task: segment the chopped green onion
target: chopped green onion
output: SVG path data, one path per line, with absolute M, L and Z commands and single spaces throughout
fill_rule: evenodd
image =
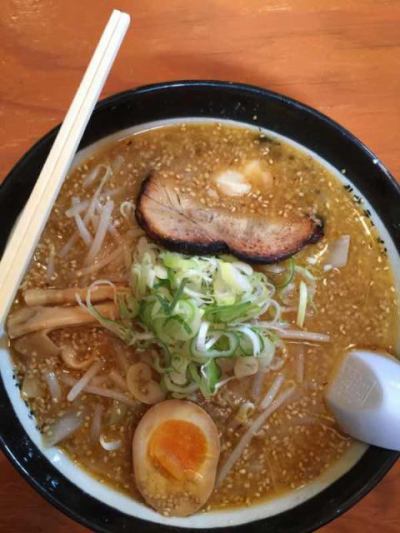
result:
M 251 351 L 250 355 L 254 356 L 258 356 L 261 352 L 262 346 L 262 340 L 260 339 L 260 335 L 251 328 L 248 326 L 240 326 L 237 330 L 247 337 L 251 343 L 252 347 L 252 351 Z
M 189 256 L 164 250 L 142 237 L 137 244 L 131 268 L 131 284 L 130 291 L 119 293 L 116 288 L 115 302 L 119 312 L 119 320 L 111 320 L 101 315 L 91 303 L 89 289 L 86 305 L 89 312 L 104 326 L 128 344 L 142 352 L 144 358 L 148 350 L 149 363 L 160 376 L 162 389 L 175 397 L 184 398 L 198 392 L 209 398 L 234 376 L 221 372 L 223 358 L 241 358 L 254 357 L 258 368 L 265 369 L 272 365 L 277 347 L 282 342 L 276 332 L 285 327 L 286 323 L 282 321 L 282 305 L 295 287 L 295 274 L 301 275 L 297 319 L 300 328 L 304 325 L 306 311 L 316 287 L 316 280 L 310 271 L 299 266 L 291 259 L 282 264 L 264 267 L 264 273 L 230 256 Z M 224 365 L 229 368 L 235 365 Z
M 242 302 L 237 304 L 227 305 L 211 305 L 207 306 L 205 313 L 205 317 L 214 322 L 231 322 L 237 319 L 241 318 L 247 319 L 254 315 L 257 315 L 260 310 L 258 306 L 250 302 Z
M 187 279 L 182 279 L 182 280 L 177 290 L 174 295 L 173 299 L 171 303 L 168 311 L 170 315 L 173 311 L 174 311 L 175 307 L 180 299 L 181 299 L 183 294 L 184 288 L 188 281 Z
M 221 331 L 218 339 L 213 346 L 214 346 L 214 349 L 210 349 L 198 350 L 196 344 L 197 346 L 197 340 L 198 339 L 194 338 L 191 343 L 191 352 L 193 356 L 202 358 L 203 357 L 209 358 L 224 357 L 229 357 L 234 356 L 237 349 L 239 345 L 239 341 L 238 337 L 235 333 L 227 331 Z
M 287 267 L 282 267 L 282 272 L 278 271 L 277 273 L 274 269 L 274 264 L 270 267 L 265 267 L 265 270 L 270 279 L 274 282 L 275 287 L 280 290 L 285 288 L 293 281 L 295 273 L 295 269 L 296 265 L 294 258 L 289 258 L 286 263 L 287 263 Z
M 192 394 L 197 391 L 199 387 L 197 383 L 190 383 L 187 385 L 180 385 L 174 384 L 167 374 L 164 374 L 161 379 L 161 383 L 166 390 L 175 393 L 183 394 L 184 395 L 188 395 Z
M 217 364 L 214 359 L 211 359 L 201 366 L 200 371 L 202 378 L 200 385 L 200 389 L 205 397 L 209 397 L 215 393 L 218 382 L 221 375 L 221 372 Z

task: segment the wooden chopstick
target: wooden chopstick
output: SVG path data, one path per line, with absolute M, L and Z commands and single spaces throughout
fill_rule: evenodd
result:
M 0 263 L 0 325 L 4 324 L 7 315 L 43 230 L 51 210 L 71 164 L 85 129 L 130 23 L 130 18 L 128 14 L 114 10 L 105 28 L 60 129 L 28 201 L 17 223 L 9 240 Z

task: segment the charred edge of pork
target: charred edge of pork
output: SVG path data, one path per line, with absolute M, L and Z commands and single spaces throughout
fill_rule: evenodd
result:
M 147 196 L 147 189 L 153 176 L 152 173 L 142 182 L 137 199 L 135 214 L 136 219 L 139 225 L 145 232 L 149 238 L 168 249 L 172 251 L 189 255 L 215 255 L 224 253 L 233 255 L 239 259 L 254 264 L 264 264 L 275 263 L 287 259 L 300 251 L 304 246 L 318 242 L 324 235 L 324 224 L 322 219 L 318 217 L 312 218 L 312 232 L 304 239 L 298 242 L 297 246 L 289 250 L 284 250 L 280 253 L 264 255 L 245 252 L 238 247 L 234 246 L 230 246 L 222 240 L 217 240 L 207 243 L 178 239 L 159 234 L 152 226 L 151 220 L 148 220 L 142 209 L 142 199 Z

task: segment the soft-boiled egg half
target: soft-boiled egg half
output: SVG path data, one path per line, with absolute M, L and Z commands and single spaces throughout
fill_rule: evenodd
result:
M 133 440 L 133 461 L 136 484 L 145 501 L 160 513 L 173 516 L 188 516 L 200 509 L 208 499 L 214 487 L 217 466 L 220 453 L 220 445 L 217 427 L 209 415 L 200 407 L 192 402 L 180 400 L 166 400 L 155 405 L 148 410 L 137 426 Z

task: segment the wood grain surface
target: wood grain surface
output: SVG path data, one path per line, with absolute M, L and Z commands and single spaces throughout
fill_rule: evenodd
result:
M 176 79 L 223 79 L 257 84 L 288 95 L 311 105 L 344 125 L 368 145 L 396 176 L 400 177 L 400 0 L 39 0 L 0 0 L 0 181 L 36 139 L 62 120 L 102 29 L 113 7 L 130 12 L 134 22 L 104 90 L 105 95 L 147 83 Z M 4 456 L 0 456 L 0 531 L 6 533 L 64 533 L 76 533 L 85 531 L 48 504 L 10 466 Z M 323 529 L 324 533 L 398 533 L 400 529 L 400 467 L 399 463 L 376 489 L 351 510 Z

